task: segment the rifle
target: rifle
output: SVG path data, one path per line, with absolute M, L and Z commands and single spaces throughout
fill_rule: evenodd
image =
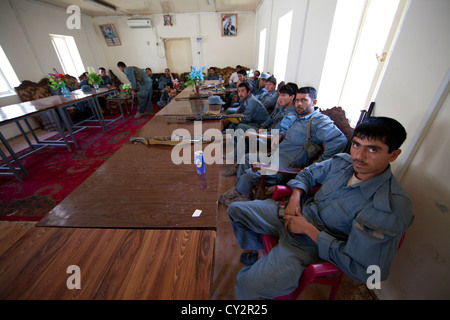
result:
M 212 96 L 212 94 L 198 94 L 194 95 L 190 95 L 189 97 L 178 97 L 174 99 L 177 101 L 193 100 L 200 99 L 208 99 L 209 96 Z
M 186 116 L 178 115 L 173 115 L 169 114 L 167 115 L 163 115 L 169 117 L 166 119 L 172 119 L 189 121 L 193 121 L 214 120 L 220 120 L 226 118 L 242 118 L 245 116 L 242 114 L 224 114 L 226 115 L 220 114 L 210 114 L 206 113 L 201 115 Z
M 255 162 L 251 164 L 252 171 L 255 172 L 261 170 L 261 172 L 266 172 L 281 173 L 287 175 L 296 175 L 301 171 L 304 169 L 297 168 L 283 167 L 273 166 L 270 164 L 263 163 L 259 162 Z
M 176 145 L 182 143 L 193 143 L 198 142 L 207 143 L 215 141 L 214 137 L 208 138 L 204 138 L 203 136 L 199 137 L 192 137 L 192 139 L 183 136 L 165 137 L 157 137 L 159 136 L 151 138 L 137 137 L 133 137 L 128 140 L 132 143 L 140 142 L 146 145 Z
M 355 128 L 360 124 L 371 117 L 371 115 L 375 106 L 375 101 L 371 102 L 367 111 L 365 110 L 361 110 L 360 118 L 359 119 L 355 127 Z M 347 145 L 344 151 L 344 152 L 349 153 L 350 153 L 351 145 L 351 141 L 353 140 L 354 134 L 353 132 L 350 142 Z

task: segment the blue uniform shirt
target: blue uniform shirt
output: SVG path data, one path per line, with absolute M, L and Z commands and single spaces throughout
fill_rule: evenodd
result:
M 311 124 L 311 140 L 319 145 L 323 145 L 324 152 L 317 161 L 323 161 L 338 153 L 343 152 L 348 142 L 344 134 L 337 128 L 329 117 L 319 112 L 317 108 L 310 114 L 299 118 L 297 114 L 285 116 L 281 122 L 281 126 L 289 127 L 284 134 L 284 138 L 279 146 L 279 162 L 280 166 L 286 167 L 303 168 L 309 163 L 309 159 L 305 150 L 300 148 L 307 140 L 307 128 L 310 118 L 313 117 Z
M 211 75 L 207 74 L 209 75 L 205 77 L 205 80 L 219 80 L 220 76 L 218 73 L 213 74 L 215 75 Z
M 307 192 L 317 184 L 323 184 L 314 197 L 307 200 L 302 207 L 302 213 L 306 219 L 321 231 L 318 237 L 319 257 L 324 260 L 330 261 L 339 267 L 343 272 L 360 282 L 366 282 L 369 275 L 367 271 L 368 266 L 373 265 L 380 267 L 381 273 L 381 281 L 386 280 L 400 240 L 406 230 L 413 222 L 412 204 L 408 196 L 398 181 L 392 174 L 389 166 L 382 174 L 370 179 L 346 187 L 347 183 L 354 173 L 350 154 L 338 154 L 329 160 L 314 164 L 306 168 L 287 184 L 291 187 L 303 189 Z
M 266 109 L 262 103 L 251 93 L 244 101 L 241 101 L 239 109 L 238 108 L 237 113 L 241 113 L 245 116 L 241 119 L 240 123 L 246 124 L 255 123 L 260 125 L 267 119 L 268 113 Z
M 278 92 L 276 91 L 268 92 L 266 91 L 265 93 L 260 96 L 259 97 L 260 102 L 261 101 L 268 111 L 270 113 L 273 111 L 276 105 L 278 98 Z
M 127 67 L 124 69 L 124 73 L 129 81 L 133 90 L 137 91 L 137 81 L 135 75 L 135 67 Z M 152 81 L 145 71 L 141 69 L 140 71 L 142 80 L 142 83 L 149 83 L 149 87 L 148 89 L 149 91 L 152 87 Z
M 281 127 L 281 122 L 283 118 L 287 115 L 295 115 L 296 111 L 295 106 L 294 106 L 287 108 L 279 107 L 279 106 L 275 108 L 271 114 L 267 119 L 262 125 L 262 127 L 269 130 L 274 129 L 279 129 L 281 133 L 283 131 L 284 131 L 288 129 L 289 125 L 287 125 L 283 127 Z M 288 122 L 284 122 L 285 125 Z

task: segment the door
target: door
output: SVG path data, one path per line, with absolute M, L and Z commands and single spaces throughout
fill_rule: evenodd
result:
M 193 64 L 192 56 L 191 43 L 191 38 L 174 38 L 172 39 L 164 39 L 164 43 L 166 56 L 166 60 L 168 68 L 170 69 L 172 73 L 177 73 L 179 74 L 190 71 Z

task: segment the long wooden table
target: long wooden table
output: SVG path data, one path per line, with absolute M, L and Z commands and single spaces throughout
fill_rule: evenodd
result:
M 215 164 L 206 165 L 206 174 L 201 176 L 197 174 L 193 158 L 194 145 L 188 145 L 191 149 L 191 164 L 174 164 L 171 159 L 173 146 L 134 144 L 127 142 L 95 172 L 39 222 L 38 226 L 117 228 L 175 228 L 216 229 L 218 178 L 223 166 Z M 184 128 L 194 135 L 195 123 L 191 121 L 172 121 L 163 114 L 192 114 L 189 101 L 173 101 L 136 133 L 137 137 L 171 136 L 176 129 Z M 220 131 L 220 121 L 203 121 L 201 124 L 202 132 L 212 128 Z M 191 217 L 196 210 L 202 210 L 200 217 Z M 203 143 L 203 148 L 210 145 Z
M 15 123 L 30 148 L 30 151 L 18 157 L 0 131 L 0 140 L 11 156 L 11 160 L 7 157 L 5 152 L 0 149 L 0 155 L 3 160 L 4 164 L 0 165 L 0 174 L 5 175 L 15 175 L 18 180 L 22 182 L 21 171 L 26 177 L 28 173 L 19 160 L 41 149 L 50 145 L 55 146 L 65 146 L 72 152 L 71 143 L 77 148 L 79 147 L 75 138 L 75 133 L 86 128 L 85 122 L 98 122 L 97 126 L 90 125 L 89 127 L 98 127 L 105 131 L 108 125 L 124 117 L 119 98 L 118 101 L 121 115 L 113 119 L 105 120 L 102 114 L 100 106 L 98 102 L 98 97 L 115 92 L 116 88 L 101 88 L 98 90 L 93 90 L 85 92 L 81 90 L 76 90 L 70 93 L 70 98 L 67 98 L 62 95 L 55 95 L 39 99 L 6 106 L 0 108 L 0 130 L 3 125 L 11 123 Z M 27 119 L 38 114 L 46 113 L 52 120 L 61 137 L 57 140 L 49 140 L 41 141 L 34 133 L 33 129 Z M 80 123 L 74 125 L 67 113 L 66 108 L 71 105 L 90 100 L 90 104 L 93 116 Z M 34 139 L 34 143 L 30 141 L 20 123 L 23 120 Z M 2 170 L 7 170 L 10 172 L 2 172 Z
M 37 299 L 41 300 L 102 299 L 209 299 L 215 232 L 203 230 L 162 230 L 58 228 L 31 228 L 6 250 L 0 253 L 0 299 Z M 75 271 L 68 266 L 75 266 L 79 267 L 78 280 Z M 79 283 L 80 290 L 74 286 Z

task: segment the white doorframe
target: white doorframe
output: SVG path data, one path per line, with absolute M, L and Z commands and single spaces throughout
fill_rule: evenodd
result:
M 376 94 L 377 94 L 382 80 L 391 56 L 392 50 L 395 46 L 399 33 L 402 24 L 406 15 L 407 10 L 409 7 L 411 0 L 401 0 L 399 3 L 396 14 L 393 21 L 383 52 L 375 54 L 382 56 L 386 52 L 385 58 L 378 62 L 378 66 L 375 72 L 374 78 L 366 99 L 365 106 L 369 106 L 372 101 L 375 101 Z M 376 55 L 373 56 L 376 58 Z
M 446 74 L 425 115 L 418 129 L 416 134 L 413 139 L 411 146 L 401 160 L 395 172 L 395 175 L 400 182 L 401 182 L 412 161 L 414 157 L 428 133 L 431 127 L 442 107 L 450 92 L 450 70 L 449 68 Z

